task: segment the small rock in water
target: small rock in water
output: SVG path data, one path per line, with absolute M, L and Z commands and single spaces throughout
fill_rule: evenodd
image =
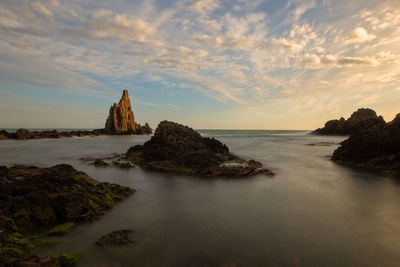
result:
M 111 163 L 115 166 L 123 168 L 131 168 L 135 166 L 129 162 L 124 162 L 114 161 Z
M 101 159 L 98 159 L 94 160 L 93 164 L 96 166 L 108 166 L 109 164 L 103 160 Z
M 129 235 L 133 232 L 130 230 L 117 230 L 105 235 L 99 239 L 96 243 L 96 245 L 101 246 L 118 246 L 127 244 L 133 242 L 129 239 Z

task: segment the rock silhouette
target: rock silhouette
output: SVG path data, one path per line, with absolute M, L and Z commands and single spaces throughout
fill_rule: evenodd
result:
M 355 111 L 346 121 L 343 117 L 338 120 L 331 120 L 327 122 L 323 128 L 320 128 L 312 132 L 312 134 L 323 135 L 349 135 L 361 129 L 364 129 L 374 125 L 374 124 L 378 124 L 384 119 L 380 116 L 378 117 L 375 111 L 371 109 L 366 108 L 362 108 Z

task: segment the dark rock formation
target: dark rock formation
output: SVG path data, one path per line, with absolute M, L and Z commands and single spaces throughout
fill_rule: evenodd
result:
M 134 193 L 133 189 L 115 184 L 105 182 L 101 183 L 91 178 L 85 173 L 75 170 L 72 166 L 63 164 L 48 168 L 41 168 L 19 165 L 8 168 L 0 165 L 0 267 L 4 263 L 8 266 L 74 266 L 64 264 L 68 262 L 76 262 L 76 256 L 72 254 L 63 254 L 57 258 L 41 257 L 35 255 L 27 256 L 37 247 L 49 244 L 48 240 L 39 240 L 37 236 L 27 237 L 21 233 L 26 233 L 35 226 L 39 227 L 57 222 L 66 222 L 52 228 L 48 234 L 57 234 L 66 233 L 73 228 L 76 222 L 91 220 L 101 215 L 116 204 Z
M 129 235 L 133 232 L 130 230 L 118 230 L 110 233 L 100 238 L 96 243 L 96 245 L 101 246 L 118 246 L 127 244 L 133 242 L 129 239 Z
M 98 136 L 104 134 L 104 129 L 98 129 L 90 131 L 75 131 L 65 132 L 67 131 L 59 132 L 58 130 L 44 131 L 30 131 L 26 129 L 19 129 L 14 133 L 10 133 L 4 130 L 0 130 L 0 140 L 13 139 L 22 140 L 31 139 L 54 138 L 65 138 L 69 137 Z
M 178 173 L 205 176 L 239 177 L 248 176 L 259 174 L 272 174 L 272 172 L 263 168 L 261 163 L 253 160 L 244 160 L 229 152 L 228 147 L 217 140 L 213 138 L 203 138 L 199 133 L 188 127 L 173 122 L 163 121 L 158 126 L 153 137 L 143 145 L 137 145 L 129 149 L 126 154 L 127 158 L 133 162 L 145 168 Z
M 125 89 L 121 98 L 118 104 L 116 103 L 110 108 L 109 115 L 106 121 L 105 128 L 105 132 L 109 134 L 151 134 L 152 132 L 150 127 L 146 122 L 146 126 L 142 126 L 136 123 L 132 109 L 129 96 L 128 91 Z
M 104 213 L 104 211 L 111 208 L 118 202 L 133 194 L 133 189 L 115 184 L 111 184 L 106 182 L 100 183 L 90 177 L 86 174 L 76 170 L 71 165 L 59 165 L 49 168 L 41 168 L 19 165 L 9 168 L 2 166 L 0 168 L 0 218 L 2 218 L 3 226 L 12 231 L 23 231 L 28 229 L 32 226 L 57 222 L 74 222 L 88 220 Z
M 400 175 L 400 114 L 399 113 L 392 122 L 387 123 L 381 118 L 377 119 L 374 124 L 368 124 L 354 133 L 346 140 L 342 142 L 340 147 L 333 153 L 332 160 L 341 163 L 354 166 L 385 171 L 399 175 Z
M 349 135 L 361 129 L 367 128 L 372 126 L 375 124 L 379 124 L 384 119 L 380 116 L 378 117 L 375 111 L 367 108 L 362 108 L 354 112 L 346 121 L 343 117 L 338 120 L 331 120 L 327 122 L 323 128 L 320 128 L 312 132 L 312 134 L 325 135 Z

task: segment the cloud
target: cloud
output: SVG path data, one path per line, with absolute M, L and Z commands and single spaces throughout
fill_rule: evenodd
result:
M 366 57 L 341 57 L 343 58 L 338 58 L 336 62 L 339 65 L 343 66 L 347 66 L 360 65 L 369 66 L 377 64 L 376 60 L 372 59 L 374 58 Z
M 370 41 L 376 38 L 376 36 L 367 32 L 367 30 L 361 27 L 357 27 L 350 35 L 349 34 L 346 40 L 349 43 L 362 43 Z
M 400 9 L 394 6 L 385 7 L 385 3 L 365 6 L 359 3 L 346 4 L 344 0 L 329 3 L 320 1 L 292 0 L 285 7 L 275 8 L 270 2 L 243 0 L 234 1 L 190 0 L 175 1 L 172 5 L 163 1 L 144 1 L 140 4 L 129 1 L 108 2 L 104 1 L 3 1 L 0 5 L 0 74 L 3 86 L 11 88 L 53 88 L 74 93 L 89 91 L 104 91 L 110 88 L 140 88 L 139 93 L 144 102 L 154 102 L 150 97 L 158 97 L 161 90 L 166 102 L 179 106 L 175 96 L 184 93 L 187 100 L 194 102 L 203 96 L 218 101 L 218 106 L 233 106 L 263 114 L 310 110 L 315 111 L 340 110 L 344 102 L 350 103 L 357 92 L 360 96 L 353 103 L 366 99 L 364 88 L 385 88 L 389 92 L 400 85 L 400 29 Z M 306 105 L 295 105 L 300 98 Z M 290 107 L 286 112 L 281 106 Z M 363 73 L 363 77 L 355 75 Z
M 31 4 L 34 11 L 49 18 L 53 18 L 54 14 L 54 13 L 43 4 L 39 2 L 34 2 Z
M 85 26 L 77 27 L 67 27 L 63 29 L 63 32 L 71 36 L 78 38 L 100 39 L 113 40 L 124 42 L 136 42 L 141 44 L 156 45 L 162 45 L 162 40 L 156 37 L 157 29 L 146 21 L 134 16 L 125 14 L 115 13 L 111 10 L 105 9 L 101 9 L 95 11 L 91 20 L 88 21 Z
M 219 7 L 219 1 L 215 0 L 196 0 L 190 5 L 190 9 L 191 9 L 204 15 L 206 13 L 210 11 L 212 11 Z
M 286 7 L 290 10 L 289 15 L 286 21 L 289 22 L 297 21 L 309 10 L 315 7 L 316 6 L 316 2 L 314 0 L 308 1 L 293 0 L 289 0 Z
M 301 62 L 312 67 L 316 67 L 333 66 L 340 67 L 363 66 L 372 66 L 376 65 L 380 63 L 377 58 L 369 57 L 343 57 L 332 55 L 323 55 L 319 56 L 314 54 L 309 54 L 307 53 L 301 57 Z
M 303 49 L 303 45 L 299 44 L 285 38 L 276 39 L 274 38 L 272 39 L 271 39 L 269 44 L 270 44 L 271 47 L 281 49 L 285 51 L 299 52 Z

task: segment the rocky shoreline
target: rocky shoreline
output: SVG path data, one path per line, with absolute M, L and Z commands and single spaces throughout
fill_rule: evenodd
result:
M 253 160 L 246 160 L 231 153 L 226 145 L 215 139 L 202 137 L 199 133 L 188 127 L 180 124 L 168 121 L 163 121 L 158 125 L 154 135 L 150 140 L 141 145 L 137 145 L 130 148 L 126 153 L 124 159 L 129 161 L 146 169 L 168 172 L 187 175 L 195 175 L 205 177 L 228 177 L 232 178 L 253 176 L 258 174 L 273 175 L 273 172 L 263 167 L 260 162 Z
M 331 120 L 325 123 L 325 127 L 317 129 L 311 132 L 311 134 L 320 135 L 349 135 L 363 129 L 368 128 L 374 125 L 382 122 L 383 120 L 382 116 L 378 117 L 375 111 L 371 109 L 365 108 L 361 108 L 356 111 L 352 113 L 352 114 L 347 120 L 342 117 L 338 120 Z
M 26 129 L 21 128 L 14 132 L 8 132 L 5 130 L 0 130 L 0 140 L 14 139 L 19 140 L 35 139 L 54 138 L 68 138 L 75 137 L 96 136 L 105 135 L 104 129 L 99 129 L 88 131 L 90 130 L 84 131 L 85 130 L 73 131 L 59 131 L 55 129 L 46 131 L 30 131 Z
M 396 176 L 400 176 L 400 114 L 398 114 L 393 121 L 387 123 L 382 119 L 378 122 L 362 129 L 352 134 L 349 138 L 342 142 L 340 146 L 334 152 L 332 156 L 332 160 L 338 163 L 350 166 L 367 169 L 381 171 L 392 174 Z
M 93 179 L 83 172 L 78 171 L 69 165 L 62 164 L 47 168 L 39 168 L 31 166 L 18 165 L 8 168 L 0 165 L 0 217 L 1 221 L 0 228 L 0 265 L 8 262 L 10 266 L 42 266 L 38 262 L 43 261 L 50 265 L 44 266 L 59 266 L 57 260 L 53 258 L 30 255 L 31 251 L 45 242 L 39 238 L 34 238 L 27 233 L 37 227 L 56 225 L 49 233 L 67 233 L 77 223 L 92 220 L 101 216 L 115 205 L 133 194 L 133 189 L 119 185 L 106 182 L 101 183 Z

